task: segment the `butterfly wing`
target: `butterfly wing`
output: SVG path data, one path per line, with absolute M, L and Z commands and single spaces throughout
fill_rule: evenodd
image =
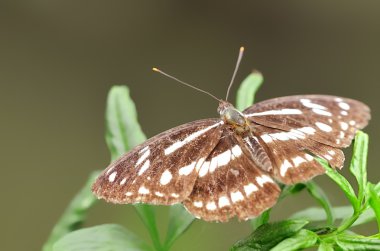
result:
M 218 119 L 206 119 L 185 124 L 162 133 L 148 140 L 124 155 L 114 162 L 110 164 L 98 178 L 92 188 L 93 191 L 97 197 L 115 203 L 139 203 L 160 204 L 169 205 L 183 201 L 191 192 L 197 176 L 196 169 L 200 167 L 220 139 L 222 122 Z
M 299 132 L 292 131 L 288 132 L 255 124 L 254 129 L 256 137 L 254 137 L 257 141 L 261 142 L 261 146 L 265 149 L 267 155 L 271 161 L 272 165 L 270 169 L 268 170 L 272 177 L 284 184 L 293 184 L 307 181 L 316 176 L 324 173 L 325 169 L 315 160 L 313 156 L 317 156 L 326 160 L 332 167 L 339 168 L 343 168 L 344 156 L 343 152 L 339 149 L 313 140 L 307 139 L 307 135 Z
M 325 172 L 324 168 L 315 160 L 313 156 L 317 156 L 326 160 L 331 166 L 341 168 L 344 161 L 344 154 L 339 148 L 346 147 L 350 144 L 356 131 L 366 126 L 370 117 L 370 111 L 368 107 L 362 103 L 358 101 L 350 99 L 323 95 L 304 95 L 300 96 L 292 96 L 273 99 L 261 102 L 248 108 L 243 112 L 252 123 L 252 130 L 256 138 L 265 149 L 268 156 L 272 163 L 272 168 L 269 173 L 277 180 L 286 184 L 292 184 L 306 181 L 317 175 L 321 174 Z
M 183 202 L 188 211 L 197 217 L 207 221 L 219 221 L 224 222 L 235 216 L 243 220 L 257 216 L 275 204 L 279 195 L 280 191 L 278 186 L 268 175 L 261 171 L 244 150 L 237 137 L 229 131 L 225 130 L 222 135 L 221 139 L 206 160 L 201 166 L 198 173 L 198 178 L 195 183 L 193 190 L 188 199 Z
M 257 103 L 243 111 L 250 121 L 261 125 L 286 131 L 300 132 L 307 135 L 307 139 L 311 139 L 327 145 L 340 148 L 349 146 L 357 129 L 365 128 L 370 118 L 370 109 L 364 104 L 355 100 L 333 96 L 323 95 L 297 95 L 272 99 Z

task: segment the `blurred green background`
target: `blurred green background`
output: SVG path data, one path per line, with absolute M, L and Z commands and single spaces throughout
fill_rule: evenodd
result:
M 127 84 L 136 103 L 141 124 L 149 137 L 174 126 L 197 119 L 216 116 L 217 105 L 214 100 L 152 72 L 153 65 L 223 98 L 234 67 L 238 49 L 242 44 L 247 48 L 236 82 L 240 82 L 253 69 L 258 69 L 264 74 L 265 82 L 258 95 L 257 100 L 286 95 L 314 93 L 341 95 L 362 100 L 372 108 L 373 119 L 366 130 L 370 135 L 369 178 L 373 183 L 380 180 L 378 147 L 380 147 L 379 118 L 380 14 L 380 2 L 376 1 L 148 1 L 2 1 L 0 3 L 0 53 L 1 169 L 1 250 L 39 250 L 68 203 L 85 181 L 91 171 L 107 167 L 110 157 L 104 141 L 104 111 L 107 92 L 113 84 Z M 173 250 L 224 250 L 237 240 L 250 232 L 249 224 L 235 221 L 225 224 L 197 222 L 174 245 Z M 148 238 L 147 234 L 131 206 L 117 206 L 100 202 L 92 209 L 86 225 L 115 222 L 128 226 L 131 230 Z M 274 219 L 279 219 L 315 203 L 305 193 L 279 204 L 274 211 Z M 317 182 L 325 187 L 334 205 L 348 204 L 342 194 L 332 182 L 325 177 L 318 177 Z M 165 230 L 166 207 L 160 209 L 160 229 Z M 357 230 L 363 233 L 375 232 L 375 224 Z

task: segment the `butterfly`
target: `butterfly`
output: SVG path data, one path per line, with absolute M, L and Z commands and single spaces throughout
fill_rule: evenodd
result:
M 93 184 L 92 191 L 96 196 L 109 202 L 125 204 L 140 203 L 167 205 L 182 203 L 188 211 L 196 217 L 208 221 L 225 222 L 236 216 L 240 221 L 256 217 L 276 203 L 281 191 L 278 183 L 289 185 L 308 181 L 318 175 L 323 174 L 326 170 L 313 158 L 316 156 L 325 160 L 334 168 L 343 168 L 344 155 L 341 149 L 349 146 L 357 130 L 364 128 L 370 119 L 370 109 L 364 103 L 351 99 L 326 95 L 301 95 L 276 98 L 263 101 L 249 107 L 241 112 L 226 100 L 242 55 L 242 48 L 225 100 L 219 100 L 218 112 L 221 118 L 203 119 L 184 124 L 166 131 L 153 137 L 131 150 L 109 165 Z

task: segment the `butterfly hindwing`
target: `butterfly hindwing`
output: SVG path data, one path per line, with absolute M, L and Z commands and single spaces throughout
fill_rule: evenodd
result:
M 243 149 L 244 148 L 230 131 L 225 130 L 220 140 L 215 148 L 202 165 L 198 172 L 198 178 L 195 183 L 193 190 L 188 199 L 183 202 L 186 208 L 195 216 L 208 221 L 219 221 L 223 222 L 235 216 L 243 220 L 257 216 L 263 211 L 276 203 L 280 190 L 277 184 L 267 175 L 256 166 L 251 157 L 247 155 Z
M 167 205 L 183 201 L 191 192 L 197 176 L 196 168 L 200 166 L 218 142 L 220 138 L 221 131 L 220 127 L 223 122 L 218 119 L 207 119 L 193 122 L 171 129 L 152 138 L 127 153 L 111 164 L 99 177 L 92 188 L 97 197 L 116 203 L 139 203 L 162 204 Z
M 272 163 L 272 168 L 269 172 L 273 178 L 284 184 L 293 184 L 307 181 L 316 176 L 324 173 L 325 169 L 314 159 L 314 155 L 327 160 L 332 167 L 338 168 L 342 168 L 344 160 L 344 155 L 342 151 L 336 148 L 307 138 L 307 134 L 297 131 L 292 131 L 288 132 L 255 124 L 254 129 L 255 133 L 266 151 Z
M 333 147 L 345 147 L 349 146 L 357 129 L 360 129 L 366 126 L 370 117 L 370 109 L 364 104 L 355 100 L 333 96 L 323 95 L 299 95 L 297 96 L 291 96 L 272 99 L 260 102 L 246 109 L 243 113 L 247 116 L 250 121 L 261 125 L 286 131 L 297 130 L 307 134 L 308 138 Z

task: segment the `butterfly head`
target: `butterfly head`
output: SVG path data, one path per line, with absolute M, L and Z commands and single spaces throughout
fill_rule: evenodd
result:
M 220 115 L 221 119 L 226 123 L 230 125 L 239 132 L 244 132 L 249 130 L 249 123 L 244 114 L 239 111 L 230 103 L 226 101 L 222 100 L 220 102 L 217 110 Z

